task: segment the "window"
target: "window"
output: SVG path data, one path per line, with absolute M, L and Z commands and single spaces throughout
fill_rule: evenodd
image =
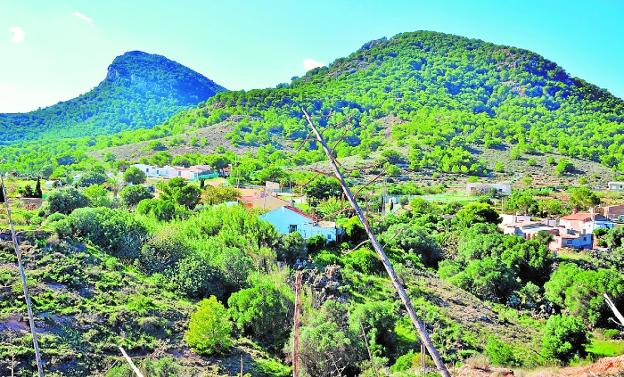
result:
M 297 225 L 295 224 L 290 224 L 289 227 L 289 233 L 292 233 L 297 232 Z

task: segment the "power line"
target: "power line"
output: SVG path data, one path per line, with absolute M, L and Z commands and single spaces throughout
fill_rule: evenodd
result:
M 4 176 L 0 170 L 0 179 L 3 195 L 5 199 L 4 201 L 7 212 L 7 215 L 11 233 L 18 264 L 18 268 L 22 282 L 24 295 L 28 314 L 31 333 L 33 340 L 33 344 L 37 368 L 39 377 L 43 377 L 44 373 L 43 368 L 35 325 L 31 301 L 25 272 L 22 260 L 22 256 L 17 236 L 14 228 L 10 206 L 4 179 Z
M 314 124 L 311 118 L 302 106 L 302 110 L 309 125 L 314 132 L 326 155 L 334 172 L 336 177 L 339 181 L 348 200 L 350 202 L 370 240 L 373 247 L 378 254 L 399 296 L 404 305 L 413 324 L 420 337 L 422 343 L 424 344 L 435 363 L 440 373 L 445 377 L 450 377 L 448 370 L 444 364 L 441 357 L 430 338 L 425 326 L 418 317 L 412 305 L 411 301 L 394 270 L 390 261 L 371 229 L 366 218 L 346 183 L 342 174 L 324 139 Z

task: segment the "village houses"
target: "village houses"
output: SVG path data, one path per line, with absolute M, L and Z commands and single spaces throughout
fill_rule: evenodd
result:
M 147 177 L 152 178 L 162 178 L 169 179 L 179 177 L 189 180 L 207 179 L 217 177 L 218 175 L 212 168 L 211 166 L 205 165 L 197 165 L 186 168 L 184 167 L 174 167 L 167 165 L 161 167 L 143 164 L 138 164 L 131 165 L 137 168 L 146 174 Z

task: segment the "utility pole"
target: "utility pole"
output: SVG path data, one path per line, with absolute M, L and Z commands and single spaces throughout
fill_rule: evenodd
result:
M 328 158 L 337 179 L 338 179 L 347 198 L 356 213 L 370 240 L 373 247 L 380 258 L 392 282 L 394 287 L 403 303 L 414 326 L 422 342 L 425 346 L 443 377 L 450 377 L 448 370 L 444 364 L 440 355 L 434 346 L 428 334 L 425 326 L 418 317 L 412 305 L 411 301 L 394 270 L 383 248 L 376 238 L 369 225 L 367 220 L 346 183 L 342 174 L 325 141 L 313 122 L 311 118 L 302 106 L 303 112 L 307 121 Z
M 44 373 L 43 368 L 35 325 L 34 317 L 27 282 L 25 271 L 22 260 L 22 256 L 18 241 L 12 220 L 12 216 L 6 187 L 4 179 L 4 176 L 0 170 L 0 180 L 10 229 L 18 264 L 19 271 L 23 287 L 23 292 L 26 304 L 32 338 L 33 338 L 33 344 L 38 374 L 39 377 L 43 377 Z

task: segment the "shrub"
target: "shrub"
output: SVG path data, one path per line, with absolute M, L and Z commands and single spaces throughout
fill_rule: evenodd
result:
M 250 288 L 235 293 L 228 299 L 228 305 L 232 318 L 239 329 L 278 350 L 282 347 L 290 332 L 292 312 L 294 306 L 292 294 L 287 287 L 276 287 L 274 283 L 267 281 L 256 284 Z
M 585 353 L 585 347 L 589 342 L 586 330 L 582 320 L 576 317 L 561 315 L 554 315 L 549 318 L 546 324 L 542 341 L 542 350 L 543 354 L 546 358 L 559 360 L 566 363 L 576 356 L 582 357 Z
M 181 177 L 171 178 L 166 184 L 161 185 L 161 198 L 166 201 L 170 201 L 176 203 L 189 209 L 192 209 L 199 203 L 201 191 L 197 186 L 190 184 Z
M 106 183 L 107 178 L 105 173 L 94 171 L 90 171 L 85 173 L 80 177 L 76 183 L 81 187 L 87 187 L 93 185 L 100 185 Z
M 233 344 L 232 333 L 232 325 L 229 314 L 223 305 L 219 302 L 215 296 L 211 296 L 210 298 L 200 301 L 195 312 L 191 314 L 188 330 L 185 335 L 185 339 L 190 347 L 199 354 L 204 355 L 221 354 L 226 352 Z
M 49 209 L 49 213 L 55 213 L 68 214 L 75 210 L 75 209 L 89 206 L 89 201 L 87 197 L 75 188 L 67 188 L 52 192 L 47 199 Z
M 136 205 L 143 200 L 147 199 L 151 199 L 153 196 L 147 187 L 140 185 L 130 185 L 132 186 L 127 186 L 122 189 L 119 194 L 122 201 L 126 206 L 131 207 Z
M 506 366 L 517 366 L 517 361 L 514 355 L 513 350 L 510 346 L 493 336 L 490 336 L 487 341 L 485 349 L 485 352 L 489 359 L 491 363 L 495 365 Z
M 219 297 L 223 297 L 224 290 L 221 275 L 218 270 L 211 266 L 207 260 L 198 256 L 190 256 L 181 260 L 178 264 L 175 275 L 173 277 L 173 281 L 178 290 L 188 297 L 193 298 L 204 298 L 213 295 Z
M 185 239 L 183 239 L 178 229 L 171 226 L 167 226 L 158 230 L 148 241 L 141 250 L 141 254 L 139 260 L 140 264 L 144 270 L 148 273 L 162 272 L 169 268 L 174 268 L 178 261 L 187 255 L 189 251 L 189 246 Z
M 103 207 L 97 208 L 79 208 L 72 212 L 66 219 L 67 224 L 72 235 L 76 237 L 81 237 L 100 247 L 111 255 L 123 259 L 133 259 L 138 257 L 143 242 L 147 237 L 147 230 L 139 223 L 127 212 L 120 210 L 115 210 Z M 59 233 L 59 237 L 64 235 Z
M 136 185 L 144 183 L 146 180 L 146 174 L 138 168 L 136 167 L 130 167 L 124 172 L 123 177 L 124 181 L 128 183 Z
M 343 262 L 345 266 L 349 266 L 355 270 L 365 274 L 374 274 L 382 272 L 384 268 L 376 253 L 369 249 L 362 247 L 349 253 L 343 257 Z

